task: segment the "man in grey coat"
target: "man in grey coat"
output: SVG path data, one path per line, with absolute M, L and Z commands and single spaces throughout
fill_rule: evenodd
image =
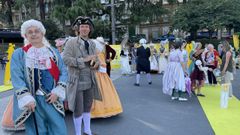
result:
M 68 71 L 69 75 L 67 90 L 67 97 L 69 109 L 73 112 L 73 118 L 75 129 L 76 135 L 81 135 L 81 131 L 82 121 L 84 122 L 84 131 L 83 131 L 85 135 L 92 135 L 90 127 L 90 120 L 91 118 L 90 113 L 93 99 L 101 100 L 101 96 L 100 94 L 95 76 L 95 72 L 99 65 L 99 62 L 97 58 L 95 45 L 93 41 L 89 39 L 89 35 L 93 32 L 93 24 L 90 18 L 86 17 L 78 17 L 73 24 L 73 26 L 78 28 L 78 36 L 68 40 L 65 47 L 63 54 L 63 58 L 64 62 L 68 67 Z

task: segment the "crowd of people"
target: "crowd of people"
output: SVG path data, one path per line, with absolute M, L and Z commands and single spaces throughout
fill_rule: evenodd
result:
M 16 130 L 25 128 L 26 134 L 31 135 L 45 134 L 58 135 L 67 135 L 66 125 L 64 119 L 66 109 L 71 111 L 76 135 L 93 135 L 90 127 L 91 123 L 91 118 L 104 118 L 114 116 L 123 112 L 122 106 L 115 87 L 110 78 L 111 62 L 117 53 L 100 37 L 94 39 L 90 39 L 94 26 L 90 18 L 81 16 L 76 19 L 72 25 L 76 33 L 76 37 L 65 40 L 60 39 L 55 41 L 57 49 L 53 48 L 45 37 L 46 29 L 40 21 L 31 19 L 23 23 L 21 27 L 21 34 L 24 39 L 24 46 L 15 50 L 12 56 L 11 63 L 11 80 L 14 88 L 14 94 L 5 111 L 3 118 L 3 128 L 11 130 Z M 200 42 L 187 42 L 181 39 L 175 39 L 174 43 L 167 40 L 161 42 L 158 51 L 153 43 L 147 44 L 147 40 L 143 38 L 138 43 L 131 47 L 127 46 L 123 46 L 120 54 L 121 60 L 121 70 L 122 74 L 127 74 L 136 73 L 136 79 L 134 86 L 140 87 L 140 80 L 142 72 L 146 74 L 148 86 L 152 84 L 151 72 L 155 72 L 163 75 L 162 80 L 162 90 L 164 94 L 170 95 L 172 100 L 187 101 L 188 99 L 184 93 L 193 94 L 203 97 L 206 96 L 200 91 L 206 82 L 214 87 L 221 79 L 221 83 L 227 83 L 231 85 L 233 78 L 235 64 L 234 60 L 235 56 L 233 49 L 227 41 L 222 41 L 217 51 L 212 44 L 207 44 L 203 47 Z M 232 90 L 230 86 L 229 91 L 229 96 L 232 97 Z
M 146 73 L 147 79 L 149 84 L 152 84 L 151 77 L 150 73 L 156 73 L 163 74 L 163 93 L 170 95 L 173 100 L 186 101 L 188 100 L 184 93 L 188 93 L 190 96 L 193 94 L 197 96 L 205 97 L 206 95 L 202 93 L 201 88 L 206 84 L 211 86 L 215 86 L 219 83 L 226 83 L 230 84 L 229 97 L 232 97 L 232 89 L 231 82 L 233 79 L 233 73 L 235 72 L 236 64 L 239 60 L 238 56 L 236 56 L 234 49 L 227 41 L 223 41 L 218 45 L 218 49 L 215 49 L 213 44 L 208 43 L 203 46 L 201 42 L 187 41 L 181 39 L 177 39 L 171 43 L 167 40 L 159 42 L 161 43 L 158 51 L 155 44 L 151 43 L 147 44 L 146 39 L 141 39 L 138 44 L 136 44 L 132 47 L 126 47 L 122 50 L 120 55 L 122 60 L 121 65 L 121 70 L 124 71 L 124 74 L 131 73 L 136 69 L 136 82 L 133 84 L 136 86 L 140 86 L 140 73 Z M 130 66 L 137 67 L 131 69 Z

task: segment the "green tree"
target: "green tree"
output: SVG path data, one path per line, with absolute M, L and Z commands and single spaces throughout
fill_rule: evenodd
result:
M 163 15 L 168 13 L 168 10 L 165 9 L 162 4 L 162 0 L 160 0 L 155 3 L 152 2 L 148 0 L 126 0 L 127 2 L 127 9 L 128 9 L 130 14 L 127 15 L 129 15 L 129 19 L 126 21 L 130 24 L 139 25 L 137 24 L 143 23 L 149 21 L 151 23 L 156 20 L 157 20 Z
M 37 19 L 36 12 L 36 5 L 37 5 L 36 1 L 30 0 L 15 0 L 15 4 L 13 8 L 19 12 L 22 13 L 23 16 L 22 17 L 23 21 L 30 19 Z
M 99 9 L 102 9 L 102 5 L 101 5 L 99 0 L 71 0 L 73 1 L 65 0 L 56 0 L 55 3 L 55 5 L 53 13 L 54 17 L 55 17 L 61 21 L 63 22 L 64 21 L 69 19 L 71 22 L 78 16 L 88 16 L 93 17 L 91 16 L 96 16 Z
M 47 31 L 46 30 L 46 35 L 47 39 L 52 40 L 54 40 L 58 38 L 63 36 L 64 35 L 63 31 L 61 31 L 53 20 L 51 20 L 47 19 L 49 20 L 45 20 L 44 19 L 43 24 Z
M 71 6 L 73 4 L 72 1 L 66 0 L 55 0 L 54 2 L 54 6 L 52 16 L 52 18 L 57 18 L 60 22 L 63 28 L 65 24 L 65 21 L 69 19 L 68 15 L 66 14 L 68 11 L 68 10 Z
M 8 27 L 14 27 L 12 16 L 13 12 L 12 14 L 12 8 L 14 4 L 14 0 L 1 0 L 1 4 L 2 6 L 0 11 L 1 15 L 0 14 L 0 19 L 2 22 L 6 22 L 8 25 Z
M 111 37 L 111 30 L 110 23 L 108 21 L 104 21 L 99 19 L 100 20 L 94 20 L 94 23 L 93 21 L 95 28 L 93 29 L 95 29 L 93 34 L 92 35 L 93 39 L 94 38 L 101 36 L 105 38 L 110 37 Z
M 60 21 L 61 24 L 64 28 L 65 26 L 65 22 L 66 20 L 70 20 L 71 24 L 72 24 L 76 17 L 81 16 L 85 16 L 94 17 L 98 16 L 98 12 L 103 8 L 99 0 L 62 0 L 55 0 L 54 2 L 54 6 L 53 11 L 52 18 L 55 18 Z
M 239 28 L 240 18 L 239 14 L 240 12 L 239 5 L 240 7 L 240 1 L 236 0 L 210 0 L 212 1 L 206 0 L 192 0 L 178 7 L 175 12 L 173 18 L 173 24 L 174 28 L 175 28 L 190 32 L 195 39 L 196 37 L 197 30 L 202 29 L 208 29 L 210 36 L 208 37 L 212 38 L 211 33 L 218 29 L 221 29 L 222 27 L 233 28 Z

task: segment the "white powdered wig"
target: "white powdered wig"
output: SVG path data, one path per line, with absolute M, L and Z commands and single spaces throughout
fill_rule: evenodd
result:
M 42 41 L 42 43 L 46 46 L 50 47 L 50 44 L 45 37 L 46 31 L 45 27 L 43 25 L 40 21 L 32 19 L 29 20 L 24 22 L 21 26 L 21 35 L 24 39 L 24 45 L 28 45 L 30 43 L 27 39 L 25 35 L 27 31 L 27 29 L 33 26 L 38 28 L 43 34 L 44 35 Z
M 96 49 L 101 52 L 103 51 L 104 45 L 103 45 L 97 40 L 95 39 L 93 40 L 96 46 Z

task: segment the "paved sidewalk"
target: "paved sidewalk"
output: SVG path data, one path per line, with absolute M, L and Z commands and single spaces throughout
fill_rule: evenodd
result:
M 120 69 L 112 69 L 111 72 L 111 78 L 113 81 L 121 77 L 122 76 L 121 73 Z

